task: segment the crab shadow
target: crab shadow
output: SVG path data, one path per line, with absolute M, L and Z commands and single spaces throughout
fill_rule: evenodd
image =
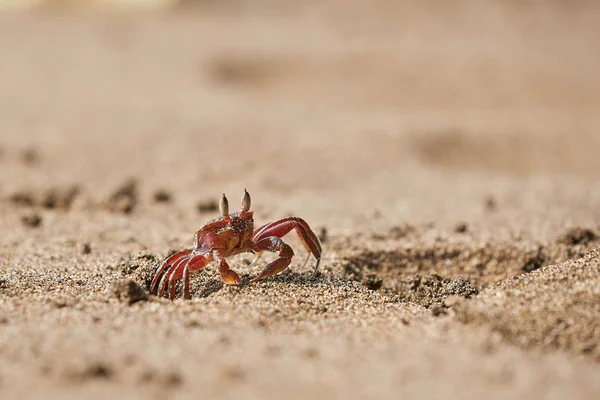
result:
M 205 283 L 201 285 L 195 292 L 195 297 L 200 298 L 205 298 L 210 296 L 213 294 L 217 293 L 223 289 L 225 285 L 223 281 L 216 278 L 214 278 L 209 280 Z
M 323 281 L 324 276 L 320 273 L 314 275 L 310 273 L 303 272 L 299 272 L 288 270 L 255 283 L 245 282 L 249 285 L 254 285 L 264 283 L 268 283 L 289 284 L 301 286 L 314 286 Z
M 258 282 L 250 282 L 255 276 L 247 273 L 240 276 L 242 281 L 241 285 L 237 286 L 228 286 L 218 277 L 211 277 L 201 282 L 197 282 L 194 286 L 192 292 L 192 297 L 199 298 L 206 298 L 223 290 L 230 288 L 233 290 L 237 289 L 241 293 L 246 290 L 256 288 L 262 285 L 280 285 L 302 287 L 312 287 L 325 285 L 337 287 L 346 286 L 352 281 L 341 278 L 336 276 L 326 275 L 319 272 L 315 276 L 311 273 L 290 271 L 286 271 Z
M 337 287 L 346 286 L 353 281 L 335 275 L 318 272 L 314 274 L 311 272 L 298 272 L 291 270 L 287 270 L 276 275 L 255 283 L 251 283 L 252 276 L 245 274 L 243 275 L 241 288 L 257 286 L 258 285 L 280 285 L 304 287 L 311 287 L 327 285 Z

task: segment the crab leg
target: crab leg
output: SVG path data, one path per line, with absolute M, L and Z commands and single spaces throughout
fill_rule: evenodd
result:
M 191 298 L 190 293 L 189 270 L 189 261 L 185 266 L 183 271 L 184 289 L 184 299 L 189 299 Z
M 253 266 L 261 257 L 262 259 L 263 252 L 261 251 L 256 254 L 256 258 L 247 266 L 249 267 Z
M 166 258 L 164 262 L 157 269 L 154 277 L 150 286 L 150 293 L 155 292 L 157 285 L 166 269 L 171 266 L 183 257 L 188 256 L 192 251 L 191 249 L 187 249 L 176 253 Z
M 296 231 L 303 244 L 308 251 L 314 255 L 317 261 L 313 273 L 316 273 L 319 265 L 322 251 L 321 245 L 316 235 L 309 226 L 303 219 L 296 217 L 288 217 L 267 224 L 254 231 L 253 239 L 257 244 L 263 239 L 269 237 L 276 237 L 280 238 L 284 236 L 293 229 Z
M 159 285 L 158 294 L 157 292 L 158 297 L 162 297 L 167 286 L 170 281 L 171 276 L 172 276 L 180 265 L 189 261 L 189 256 L 180 259 L 175 262 L 163 275 L 160 281 Z
M 184 299 L 190 299 L 190 280 L 189 282 L 190 273 L 197 271 L 206 267 L 210 260 L 206 255 L 199 255 L 191 258 L 184 266 L 183 269 L 182 277 L 184 281 Z
M 219 263 L 219 271 L 222 278 L 224 282 L 228 285 L 241 285 L 241 280 L 239 276 L 235 271 L 231 270 L 227 262 L 224 258 L 219 255 L 218 251 L 213 251 L 213 256 L 215 260 Z
M 197 271 L 205 267 L 211 259 L 205 255 L 201 254 L 181 259 L 174 264 L 163 277 L 160 282 L 160 289 L 158 295 L 161 298 L 168 284 L 170 301 L 175 298 L 175 282 L 178 280 L 183 278 L 184 282 L 184 299 L 190 299 L 189 282 L 190 273 Z
M 179 263 L 177 267 L 173 267 L 173 268 L 169 275 L 168 282 L 169 298 L 172 302 L 173 301 L 175 297 L 175 288 L 176 290 L 175 278 L 178 271 L 182 269 L 183 266 L 189 263 L 189 259 L 187 260 L 183 260 Z
M 288 267 L 294 254 L 293 249 L 277 236 L 272 236 L 261 239 L 259 242 L 255 242 L 254 249 L 257 251 L 268 251 L 275 252 L 279 251 L 279 257 L 267 265 L 266 267 L 258 276 L 251 280 L 252 283 L 266 278 L 276 274 Z

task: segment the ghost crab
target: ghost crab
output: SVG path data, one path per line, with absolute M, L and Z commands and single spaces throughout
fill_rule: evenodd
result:
M 150 287 L 150 292 L 162 297 L 168 285 L 168 293 L 171 300 L 175 298 L 176 281 L 183 279 L 183 297 L 190 300 L 190 274 L 204 268 L 213 261 L 218 264 L 221 277 L 227 285 L 241 285 L 241 280 L 238 274 L 229 268 L 226 258 L 244 252 L 256 253 L 260 257 L 263 251 L 279 252 L 279 257 L 267 265 L 261 273 L 249 282 L 255 282 L 279 273 L 288 267 L 294 254 L 293 249 L 281 239 L 294 228 L 307 250 L 316 258 L 313 275 L 317 272 L 321 257 L 322 249 L 319 239 L 303 219 L 296 217 L 289 217 L 270 222 L 255 230 L 252 211 L 250 211 L 251 197 L 245 189 L 241 200 L 243 209 L 230 215 L 228 201 L 224 193 L 219 204 L 221 216 L 206 223 L 195 233 L 193 247 L 178 252 L 166 258 L 156 271 Z

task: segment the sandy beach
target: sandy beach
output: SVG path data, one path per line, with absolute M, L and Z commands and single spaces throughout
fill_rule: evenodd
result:
M 336 0 L 287 5 L 266 1 L 193 2 L 161 10 L 123 11 L 47 6 L 31 11 L 2 11 L 0 24 L 0 399 L 93 399 L 200 399 L 349 399 L 450 398 L 473 399 L 596 399 L 600 397 L 600 159 L 600 8 L 592 2 L 519 3 L 508 1 L 343 2 Z M 191 247 L 195 231 L 218 214 L 218 199 L 226 192 L 234 212 L 245 188 L 250 193 L 257 226 L 289 215 L 304 218 L 323 243 L 320 271 L 312 276 L 313 262 L 293 232 L 283 238 L 296 252 L 289 269 L 258 283 L 249 283 L 277 255 L 267 254 L 252 266 L 253 254 L 240 254 L 227 260 L 243 281 L 240 286 L 224 286 L 215 264 L 191 276 L 191 300 L 160 298 L 148 291 L 155 270 L 170 253 Z

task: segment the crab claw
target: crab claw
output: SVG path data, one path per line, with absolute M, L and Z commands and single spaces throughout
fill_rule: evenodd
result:
M 224 258 L 221 258 L 217 255 L 214 257 L 219 259 L 219 270 L 222 280 L 228 285 L 241 285 L 241 280 L 238 274 L 234 271 L 230 269 L 228 264 Z
M 228 285 L 239 285 L 241 284 L 241 280 L 239 276 L 235 271 L 230 270 L 224 273 L 221 273 L 221 276 L 224 282 Z
M 268 237 L 276 237 L 281 238 L 294 229 L 305 247 L 316 259 L 316 263 L 313 271 L 313 275 L 316 274 L 321 258 L 322 248 L 319 239 L 309 226 L 303 219 L 296 217 L 287 217 L 267 224 L 255 230 L 253 237 L 253 240 L 257 243 L 261 240 Z

